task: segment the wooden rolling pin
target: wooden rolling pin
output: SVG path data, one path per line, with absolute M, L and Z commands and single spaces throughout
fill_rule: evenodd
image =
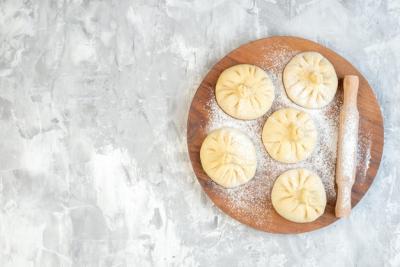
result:
M 359 119 L 359 115 L 357 107 L 357 98 L 359 82 L 358 76 L 349 75 L 344 77 L 343 83 L 344 93 L 344 98 L 339 117 L 338 149 L 336 171 L 337 197 L 335 212 L 336 217 L 344 217 L 348 216 L 351 210 L 351 197 L 352 187 L 355 180 L 355 176 L 357 157 L 358 129 Z

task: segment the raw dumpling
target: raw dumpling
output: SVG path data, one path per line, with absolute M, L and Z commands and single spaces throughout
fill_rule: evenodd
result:
M 253 144 L 247 136 L 238 130 L 230 128 L 221 128 L 210 133 L 203 142 L 200 151 L 200 158 L 203 169 L 212 180 L 222 186 L 229 188 L 241 185 L 252 179 L 255 175 L 257 162 L 256 157 L 256 152 Z
M 338 80 L 334 67 L 327 59 L 317 52 L 305 52 L 295 55 L 286 66 L 283 72 L 283 83 L 289 98 L 297 104 L 306 108 L 321 108 L 328 104 L 334 97 L 337 90 Z
M 267 151 L 271 157 L 278 161 L 286 163 L 296 163 L 308 157 L 312 152 L 315 146 L 317 139 L 317 131 L 311 118 L 307 113 L 291 108 L 287 108 L 285 109 L 281 109 L 273 113 L 267 120 L 263 128 L 262 139 Z
M 215 92 L 218 105 L 229 115 L 238 119 L 249 120 L 258 118 L 267 112 L 270 108 L 274 99 L 274 87 L 272 81 L 264 70 L 256 66 L 247 64 L 241 64 L 228 68 L 222 72 L 218 79 Z
M 271 196 L 272 204 L 275 210 L 283 217 L 288 220 L 299 223 L 311 222 L 315 220 L 323 214 L 326 206 L 326 195 L 324 187 L 318 175 L 306 169 L 294 169 L 285 172 L 278 177 L 273 186 Z

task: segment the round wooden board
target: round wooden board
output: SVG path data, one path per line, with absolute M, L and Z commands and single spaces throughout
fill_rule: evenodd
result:
M 355 184 L 352 189 L 352 203 L 353 207 L 360 201 L 371 185 L 377 172 L 381 160 L 384 138 L 382 114 L 379 105 L 371 87 L 358 70 L 342 57 L 329 49 L 311 41 L 295 37 L 277 36 L 254 41 L 235 49 L 213 66 L 200 85 L 192 101 L 188 117 L 187 132 L 188 149 L 192 165 L 199 182 L 206 193 L 220 209 L 238 221 L 260 230 L 272 233 L 300 233 L 315 230 L 331 224 L 337 220 L 334 214 L 335 204 L 335 199 L 328 200 L 324 214 L 314 222 L 301 224 L 288 221 L 276 213 L 271 204 L 269 198 L 263 200 L 261 211 L 258 202 L 259 217 L 255 218 L 241 209 L 233 208 L 224 194 L 221 194 L 221 190 L 226 190 L 217 185 L 206 175 L 201 166 L 199 153 L 202 142 L 208 133 L 207 126 L 210 120 L 209 101 L 215 97 L 214 92 L 216 82 L 221 72 L 227 68 L 237 64 L 247 63 L 257 65 L 268 71 L 278 68 L 275 56 L 273 59 L 270 55 L 286 52 L 290 53 L 306 51 L 317 51 L 326 57 L 334 66 L 339 78 L 338 94 L 342 94 L 342 78 L 346 75 L 358 75 L 360 80 L 358 99 L 358 107 L 360 115 L 359 132 L 359 143 L 367 137 L 370 153 L 358 161 Z M 274 180 L 278 177 L 265 176 L 261 178 Z M 265 122 L 266 116 L 261 123 Z M 364 164 L 369 161 L 369 164 Z

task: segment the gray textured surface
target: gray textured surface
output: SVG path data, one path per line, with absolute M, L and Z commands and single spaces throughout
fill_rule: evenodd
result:
M 340 1 L 278 0 L 236 1 L 207 0 L 113 1 L 34 1 L 8 0 L 0 2 L 0 266 L 303 266 L 400 266 L 400 226 L 399 149 L 400 114 L 397 110 L 400 102 L 400 1 Z M 185 137 L 187 110 L 196 88 L 210 67 L 221 57 L 232 49 L 250 40 L 278 34 L 295 35 L 315 40 L 342 54 L 361 70 L 375 90 L 383 111 L 385 120 L 385 147 L 382 165 L 373 186 L 348 220 L 343 220 L 323 230 L 301 235 L 273 235 L 252 230 L 221 213 L 205 196 L 195 178 L 188 160 Z

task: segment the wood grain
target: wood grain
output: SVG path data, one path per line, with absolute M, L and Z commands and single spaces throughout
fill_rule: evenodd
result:
M 345 59 L 331 50 L 314 42 L 296 37 L 278 36 L 257 40 L 244 45 L 232 51 L 213 66 L 200 85 L 192 101 L 189 113 L 187 127 L 187 137 L 188 149 L 193 169 L 203 189 L 210 198 L 221 210 L 235 219 L 254 228 L 271 233 L 300 233 L 315 230 L 326 226 L 336 221 L 335 212 L 335 200 L 328 201 L 325 212 L 320 218 L 313 222 L 304 224 L 294 223 L 286 220 L 277 214 L 272 207 L 270 199 L 266 198 L 253 206 L 259 213 L 257 219 L 240 209 L 232 208 L 227 198 L 218 191 L 213 181 L 206 175 L 201 166 L 199 155 L 201 144 L 208 133 L 206 127 L 210 119 L 208 105 L 210 99 L 215 97 L 214 92 L 216 81 L 221 72 L 227 68 L 237 64 L 247 63 L 257 65 L 266 70 L 276 68 L 276 59 L 265 57 L 278 50 L 292 52 L 316 51 L 325 56 L 334 66 L 341 83 L 344 75 L 357 75 L 360 79 L 358 99 L 358 108 L 360 116 L 359 129 L 359 143 L 367 137 L 370 144 L 370 156 L 369 165 L 365 163 L 366 158 L 358 161 L 356 175 L 356 180 L 352 189 L 352 204 L 353 208 L 360 201 L 371 185 L 377 172 L 381 159 L 384 139 L 383 132 L 383 120 L 379 105 L 372 89 L 360 72 Z M 265 177 L 265 179 L 274 179 L 278 177 Z M 339 85 L 338 94 L 343 89 Z

